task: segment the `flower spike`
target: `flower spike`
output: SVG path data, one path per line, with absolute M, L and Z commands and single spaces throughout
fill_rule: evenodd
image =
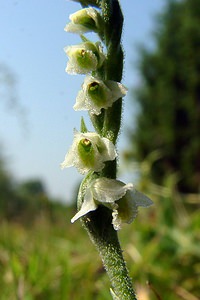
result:
M 82 117 L 80 132 L 74 130 L 74 140 L 61 166 L 62 168 L 75 166 L 81 174 L 86 174 L 81 184 L 78 195 L 77 202 L 78 211 L 72 219 L 72 223 L 80 218 L 91 239 L 101 255 L 104 265 L 112 284 L 111 294 L 114 300 L 138 300 L 132 285 L 132 281 L 129 276 L 118 239 L 117 230 L 121 229 L 123 223 L 131 223 L 136 217 L 139 206 L 148 207 L 153 203 L 149 198 L 135 189 L 132 183 L 126 184 L 116 179 L 117 173 L 117 153 L 114 145 L 120 132 L 122 112 L 122 99 L 127 93 L 126 87 L 121 84 L 124 58 L 121 42 L 121 36 L 123 24 L 123 16 L 120 6 L 120 0 L 71 0 L 81 4 L 82 9 L 70 15 L 70 22 L 66 25 L 65 31 L 79 34 L 82 40 L 81 44 L 69 46 L 64 49 L 69 59 L 65 70 L 70 74 L 86 74 L 81 90 L 78 94 L 74 106 L 74 110 L 87 110 L 96 132 L 88 132 L 86 125 Z M 100 40 L 94 43 L 87 39 L 83 34 L 93 31 Z M 102 47 L 101 42 L 104 46 L 105 54 Z

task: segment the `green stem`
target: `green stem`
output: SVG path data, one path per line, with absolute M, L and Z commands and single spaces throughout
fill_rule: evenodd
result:
M 114 292 L 117 297 L 121 300 L 137 300 L 132 284 L 131 278 L 129 276 L 127 268 L 123 257 L 121 248 L 118 237 L 117 231 L 113 229 L 112 220 L 112 211 L 104 206 L 99 206 L 97 210 L 89 213 L 85 216 L 81 218 L 81 222 L 88 233 L 92 242 L 96 247 L 101 257 L 104 266 L 106 270 L 108 275 Z M 85 178 L 82 183 L 79 191 L 78 202 L 78 209 L 80 209 L 84 199 L 86 189 L 91 180 L 96 178 L 100 175 L 96 173 L 89 173 Z M 112 169 L 110 165 L 107 166 L 108 173 L 113 171 Z M 115 175 L 113 174 L 109 174 L 110 176 Z M 116 163 L 115 161 L 111 163 Z M 116 173 L 116 170 L 113 172 Z M 105 167 L 104 173 L 106 169 Z
M 120 82 L 122 78 L 123 68 L 123 51 L 121 45 L 121 37 L 123 22 L 123 16 L 119 4 L 118 0 L 111 0 L 113 1 L 103 0 L 102 3 L 102 12 L 104 20 L 105 26 L 105 41 L 107 48 L 107 59 L 105 69 L 105 79 Z M 106 137 L 110 139 L 115 145 L 121 125 L 122 99 L 117 100 L 111 108 L 107 109 L 105 113 L 102 134 Z
M 119 242 L 117 233 L 114 229 L 112 223 L 112 216 L 110 212 L 111 211 L 101 205 L 97 210 L 91 213 L 87 214 L 87 217 L 82 218 L 82 222 L 90 237 L 99 252 L 108 275 L 112 286 L 113 291 L 120 300 L 136 300 L 136 296 L 134 291 L 132 287 L 132 283 L 128 273 Z

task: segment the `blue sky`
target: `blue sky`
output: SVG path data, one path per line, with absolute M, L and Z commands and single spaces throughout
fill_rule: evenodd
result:
M 65 73 L 67 58 L 63 50 L 65 46 L 79 43 L 80 40 L 78 36 L 68 33 L 63 30 L 70 14 L 81 8 L 77 2 L 62 0 L 0 0 L 0 66 L 5 65 L 15 74 L 16 84 L 14 94 L 26 112 L 25 116 L 26 122 L 15 113 L 6 108 L 6 98 L 0 99 L 0 142 L 3 146 L 3 152 L 6 157 L 8 168 L 18 181 L 34 178 L 41 178 L 46 185 L 47 189 L 52 196 L 68 201 L 82 176 L 73 168 L 61 170 L 59 166 L 72 142 L 73 138 L 73 127 L 79 129 L 81 115 L 85 117 L 86 113 L 73 111 L 72 107 L 83 80 L 83 76 L 73 76 Z M 125 17 L 123 36 L 123 45 L 125 53 L 125 62 L 123 83 L 130 89 L 138 84 L 138 74 L 136 69 L 137 57 L 137 45 L 142 43 L 148 46 L 152 45 L 152 37 L 151 33 L 155 25 L 154 15 L 162 10 L 166 1 L 160 0 L 149 1 L 145 0 L 121 0 L 121 6 Z M 131 93 L 124 98 L 123 125 L 118 147 L 119 151 L 126 147 L 125 129 L 133 121 L 134 109 L 131 105 Z M 86 117 L 87 126 L 91 129 L 88 118 Z

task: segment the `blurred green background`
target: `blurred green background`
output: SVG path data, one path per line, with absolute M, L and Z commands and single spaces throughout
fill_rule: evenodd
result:
M 137 66 L 140 77 L 137 87 L 132 93 L 131 106 L 137 108 L 134 112 L 132 121 L 127 129 L 128 144 L 122 154 L 122 170 L 129 171 L 129 177 L 135 184 L 137 189 L 148 195 L 155 203 L 150 209 L 140 209 L 138 216 L 132 224 L 126 226 L 118 233 L 124 254 L 139 300 L 179 300 L 200 300 L 200 145 L 200 8 L 198 0 L 185 0 L 183 1 L 167 1 L 162 13 L 157 16 L 153 39 L 155 45 L 149 49 L 145 46 L 139 47 Z M 97 252 L 78 221 L 73 225 L 69 222 L 76 210 L 76 190 L 68 204 L 59 201 L 48 193 L 44 181 L 37 177 L 19 181 L 8 167 L 3 144 L 0 151 L 0 300 L 15 300 L 49 299 L 64 300 L 68 299 L 101 300 L 111 299 L 109 291 L 110 284 Z M 16 112 L 20 104 L 14 101 Z
M 111 299 L 109 292 L 110 284 L 97 252 L 79 222 L 71 224 L 70 219 L 76 213 L 75 205 L 67 205 L 54 201 L 47 195 L 37 180 L 25 183 L 19 186 L 14 186 L 5 172 L 1 167 L 0 184 L 1 199 L 0 234 L 0 286 L 1 294 L 0 299 L 4 300 L 27 299 L 100 299 L 104 300 Z M 146 161 L 140 164 L 141 178 L 137 189 L 142 190 L 154 200 L 154 206 L 148 209 L 140 209 L 138 216 L 131 225 L 125 225 L 119 234 L 124 254 L 133 282 L 138 294 L 138 300 L 155 299 L 172 300 L 185 299 L 192 300 L 199 299 L 200 271 L 199 251 L 200 225 L 199 194 L 181 195 L 174 186 L 174 177 L 166 178 L 166 185 L 162 187 L 157 185 L 151 181 L 149 173 L 150 162 Z

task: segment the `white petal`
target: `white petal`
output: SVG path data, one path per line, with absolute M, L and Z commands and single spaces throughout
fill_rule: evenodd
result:
M 131 191 L 127 191 L 126 195 L 125 195 L 120 199 L 116 202 L 118 207 L 115 209 L 114 209 L 112 214 L 113 218 L 112 223 L 115 230 L 117 230 L 121 229 L 123 223 L 130 223 L 134 220 L 137 215 L 138 210 L 137 207 L 136 203 L 133 201 L 132 196 L 132 192 Z
M 106 81 L 106 83 L 110 90 L 112 91 L 112 95 L 113 99 L 117 100 L 118 99 L 126 95 L 126 94 L 128 90 L 124 85 L 118 82 L 112 81 L 108 80 L 110 81 Z
M 92 7 L 85 8 L 87 9 L 88 16 L 89 15 L 96 21 L 97 21 L 97 17 L 98 13 L 97 10 Z
M 118 206 L 117 209 L 114 209 L 112 214 L 113 218 L 113 221 L 112 221 L 114 229 L 117 230 L 121 229 L 122 225 L 122 223 L 127 223 L 129 224 L 136 218 L 138 210 L 138 206 L 148 207 L 149 206 L 153 204 L 153 203 L 148 197 L 134 189 L 133 191 L 127 191 L 126 193 L 120 200 L 116 202 Z
M 92 106 L 93 107 L 89 106 L 88 107 L 87 109 L 90 111 L 91 114 L 99 115 L 101 113 L 101 109 L 103 109 L 98 107 Z
M 77 96 L 75 105 L 73 107 L 75 111 L 80 110 L 87 110 L 87 106 L 85 104 L 85 98 L 83 90 L 79 91 Z
M 112 217 L 113 217 L 112 222 L 112 223 L 115 230 L 120 230 L 122 227 L 122 221 L 119 217 L 118 215 L 118 211 L 117 209 L 113 210 Z
M 153 201 L 145 195 L 142 193 L 134 189 L 132 192 L 132 197 L 134 200 L 137 206 L 148 207 L 152 205 L 153 203 Z
M 102 138 L 103 141 L 106 147 L 107 151 L 108 152 L 104 154 L 106 159 L 106 157 L 108 158 L 105 160 L 113 160 L 117 157 L 117 153 L 114 145 L 110 140 L 106 138 Z M 102 154 L 103 156 L 103 153 Z
M 73 166 L 74 164 L 74 150 L 72 145 L 71 147 L 66 155 L 64 160 L 61 164 L 60 167 L 61 165 L 61 169 Z
M 66 32 L 75 33 L 85 33 L 89 31 L 92 31 L 90 30 L 86 27 L 82 25 L 78 24 L 75 24 L 71 22 L 70 23 L 66 25 L 64 29 Z
M 95 199 L 96 200 L 100 202 L 111 203 L 121 198 L 126 194 L 127 190 L 132 190 L 133 186 L 132 184 L 128 184 L 126 185 L 120 181 L 114 179 L 110 179 L 103 177 L 101 178 L 99 178 L 94 181 L 93 182 L 92 187 L 91 187 L 93 195 Z
M 77 213 L 71 220 L 72 224 L 73 223 L 78 219 L 83 216 L 87 214 L 88 212 L 96 210 L 98 206 L 97 205 L 94 201 L 93 198 L 92 194 L 90 189 L 88 188 L 86 191 L 85 198 L 84 196 L 84 201 L 81 208 Z
M 75 129 L 74 130 L 74 138 L 73 143 L 66 155 L 64 161 L 60 164 L 62 165 L 60 165 L 62 169 L 65 168 L 69 167 L 74 166 L 75 162 L 77 159 L 77 152 L 76 150 L 77 144 L 81 137 L 81 133 L 79 132 Z

